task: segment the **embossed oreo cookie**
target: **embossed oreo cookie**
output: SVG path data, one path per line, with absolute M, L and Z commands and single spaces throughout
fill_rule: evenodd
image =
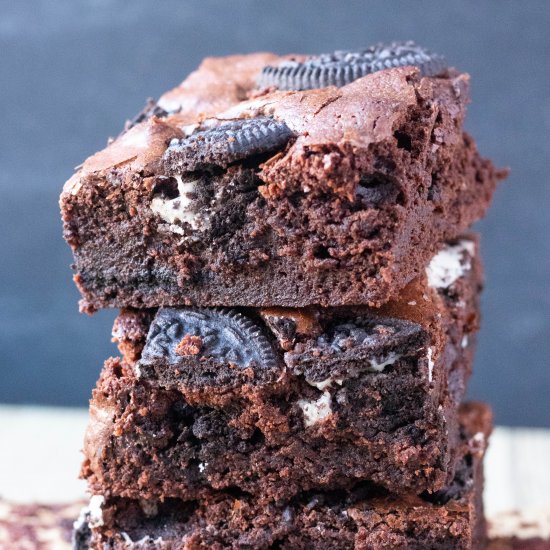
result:
M 200 358 L 211 358 L 222 363 L 232 364 L 244 369 L 252 365 L 265 369 L 274 368 L 277 364 L 277 357 L 270 342 L 259 327 L 250 319 L 236 310 L 215 308 L 209 309 L 185 307 L 187 308 L 160 308 L 150 327 L 145 346 L 142 353 L 140 363 L 144 365 L 152 364 L 158 360 L 171 364 L 181 363 L 185 356 L 196 356 Z
M 175 139 L 171 141 L 163 159 L 168 173 L 174 173 L 189 172 L 214 166 L 225 167 L 232 163 L 252 156 L 282 149 L 293 135 L 292 131 L 282 122 L 266 117 L 259 117 L 254 119 L 244 119 L 228 122 L 214 128 L 197 132 L 182 140 Z
M 395 42 L 387 44 L 378 44 L 360 51 L 338 51 L 309 58 L 302 62 L 294 61 L 286 61 L 274 66 L 269 65 L 264 67 L 258 78 L 258 88 L 273 87 L 283 90 L 304 90 L 334 86 L 341 87 L 359 78 L 380 70 L 406 66 L 417 66 L 423 76 L 434 76 L 444 71 L 446 67 L 446 61 L 443 57 L 417 45 L 413 41 Z

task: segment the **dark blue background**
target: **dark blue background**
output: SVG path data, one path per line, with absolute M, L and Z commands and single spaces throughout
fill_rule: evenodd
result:
M 550 352 L 550 188 L 546 169 L 550 155 L 550 5 L 545 1 L 333 1 L 221 1 L 23 0 L 0 1 L 0 104 L 2 111 L 0 130 L 0 402 L 85 405 L 104 358 L 115 351 L 109 337 L 114 311 L 101 312 L 90 318 L 77 314 L 77 292 L 71 281 L 69 248 L 63 243 L 56 199 L 63 183 L 86 156 L 104 146 L 107 136 L 117 134 L 125 119 L 139 110 L 148 96 L 156 97 L 176 84 L 206 56 L 261 50 L 281 52 L 319 52 L 367 45 L 377 41 L 410 38 L 448 56 L 452 63 L 473 75 L 473 99 L 467 124 L 484 154 L 513 169 L 509 180 L 500 188 L 488 217 L 481 225 L 488 283 L 484 298 L 484 322 L 470 395 L 491 401 L 500 423 L 519 425 L 550 425 Z

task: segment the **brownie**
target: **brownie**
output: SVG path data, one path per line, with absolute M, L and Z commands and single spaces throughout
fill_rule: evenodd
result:
M 0 499 L 0 549 L 18 549 L 55 550 L 70 549 L 74 522 L 78 517 L 84 503 L 78 502 L 67 504 L 25 504 L 8 502 Z
M 246 493 L 220 493 L 199 501 L 185 502 L 175 499 L 166 499 L 162 501 L 138 500 L 100 495 L 93 495 L 91 506 L 83 511 L 77 526 L 76 537 L 80 544 L 77 548 L 116 549 L 184 549 L 292 549 L 313 548 L 322 550 L 406 548 L 411 549 L 481 549 L 485 543 L 485 524 L 483 516 L 482 495 L 483 481 L 482 460 L 491 426 L 491 415 L 486 405 L 470 403 L 461 410 L 462 435 L 461 440 L 461 460 L 455 477 L 447 487 L 433 495 L 399 496 L 372 485 L 361 484 L 347 491 L 305 492 L 290 501 L 263 505 Z
M 289 307 L 363 305 L 378 306 L 392 299 L 419 274 L 444 241 L 455 238 L 485 213 L 498 180 L 506 174 L 479 156 L 473 139 L 462 131 L 470 77 L 444 65 L 441 58 L 411 44 L 394 45 L 312 58 L 256 54 L 207 60 L 181 85 L 146 107 L 108 147 L 89 158 L 66 184 L 60 198 L 65 236 L 74 253 L 75 281 L 82 294 L 81 308 L 88 313 L 104 307 L 146 308 L 185 305 L 240 307 Z
M 431 262 L 424 276 L 412 282 L 398 299 L 378 309 L 363 307 L 289 309 L 169 308 L 123 311 L 115 322 L 114 333 L 124 357 L 107 361 L 92 397 L 82 473 L 93 491 L 131 498 L 202 498 L 213 490 L 237 488 L 261 499 L 277 501 L 311 489 L 330 490 L 354 485 L 359 480 L 369 480 L 397 492 L 437 491 L 452 479 L 457 457 L 458 424 L 455 411 L 464 394 L 475 345 L 481 272 L 472 236 L 447 245 Z

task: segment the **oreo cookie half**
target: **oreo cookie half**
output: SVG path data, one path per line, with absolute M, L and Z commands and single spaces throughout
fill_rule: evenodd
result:
M 270 342 L 259 327 L 249 318 L 234 309 L 178 308 L 160 308 L 150 327 L 145 346 L 142 353 L 140 364 L 147 365 L 160 360 L 170 364 L 176 364 L 182 361 L 181 342 L 192 340 L 198 357 L 212 358 L 222 363 L 235 365 L 241 368 L 246 368 L 252 364 L 265 369 L 276 367 L 277 357 Z
M 309 58 L 303 62 L 291 61 L 286 61 L 274 66 L 269 65 L 264 67 L 258 78 L 257 84 L 259 88 L 273 87 L 283 90 L 303 90 L 321 88 L 329 86 L 341 87 L 359 78 L 381 70 L 406 66 L 417 66 L 423 76 L 433 76 L 441 73 L 447 68 L 445 58 L 417 45 L 412 41 L 385 44 L 381 43 L 359 51 L 338 51 Z
M 232 163 L 251 156 L 265 153 L 283 148 L 293 135 L 292 131 L 284 123 L 268 117 L 260 117 L 253 119 L 244 119 L 232 121 L 211 129 L 198 132 L 184 139 L 175 139 L 171 141 L 164 155 L 164 162 L 168 172 L 173 173 L 188 172 L 207 168 L 212 166 L 225 167 Z

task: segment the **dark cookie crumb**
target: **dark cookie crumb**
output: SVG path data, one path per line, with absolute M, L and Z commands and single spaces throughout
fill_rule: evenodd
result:
M 152 98 L 148 98 L 146 103 L 142 110 L 133 117 L 125 122 L 123 131 L 117 136 L 120 137 L 136 125 L 149 119 L 154 116 L 158 118 L 163 118 L 175 113 L 167 111 L 158 105 L 156 101 Z

